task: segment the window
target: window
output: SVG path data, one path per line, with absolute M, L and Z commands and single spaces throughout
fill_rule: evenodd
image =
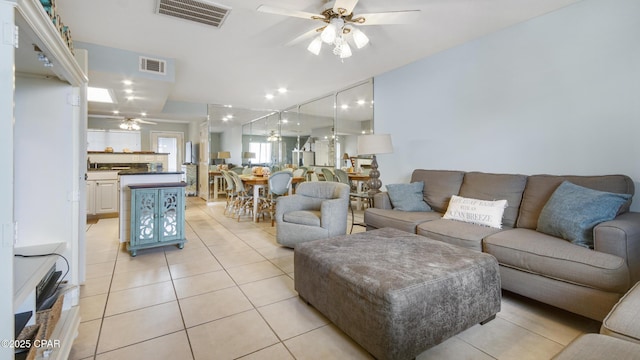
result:
M 256 154 L 255 162 L 262 164 L 271 163 L 271 143 L 264 143 L 250 142 L 249 146 L 250 150 L 249 151 Z

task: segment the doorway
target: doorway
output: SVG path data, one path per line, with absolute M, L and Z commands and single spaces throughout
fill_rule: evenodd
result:
M 168 153 L 168 169 L 165 170 L 172 172 L 179 171 L 184 160 L 183 157 L 184 139 L 183 141 L 184 134 L 181 132 L 170 132 L 150 131 L 151 138 L 152 150 L 159 153 Z

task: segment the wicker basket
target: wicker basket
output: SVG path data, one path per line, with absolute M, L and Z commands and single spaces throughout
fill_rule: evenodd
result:
M 42 340 L 44 335 L 43 336 L 44 329 L 39 323 L 34 325 L 30 325 L 25 327 L 20 333 L 17 338 L 17 340 L 29 340 L 31 344 L 35 344 L 34 343 L 36 339 Z M 32 345 L 25 360 L 34 360 L 37 354 L 38 348 Z
M 36 314 L 36 324 L 40 324 L 43 329 L 43 335 L 42 339 L 49 339 L 61 315 L 62 307 L 64 300 L 64 295 L 60 295 L 50 309 L 39 311 Z

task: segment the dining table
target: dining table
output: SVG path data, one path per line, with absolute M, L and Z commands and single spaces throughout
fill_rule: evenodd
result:
M 268 187 L 268 176 L 250 175 L 240 175 L 240 179 L 241 179 L 244 185 L 251 185 L 253 188 L 253 221 L 256 222 L 258 217 L 258 206 L 260 194 L 260 189 L 264 188 L 267 189 Z M 292 185 L 303 182 L 307 179 L 301 176 L 299 177 L 292 177 Z M 293 194 L 293 186 L 289 186 L 289 195 Z

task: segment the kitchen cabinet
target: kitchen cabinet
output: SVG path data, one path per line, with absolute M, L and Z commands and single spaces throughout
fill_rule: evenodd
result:
M 84 275 L 84 234 L 86 230 L 85 197 L 87 102 L 86 51 L 77 50 L 75 57 L 38 0 L 0 0 L 0 21 L 3 40 L 0 44 L 0 166 L 0 233 L 0 286 L 14 296 L 0 296 L 0 339 L 14 339 L 14 313 L 35 310 L 35 289 L 53 262 L 61 270 L 67 270 L 67 264 L 57 255 L 17 258 L 14 254 L 42 255 L 56 253 L 68 260 L 68 270 L 64 278 L 72 289 L 65 293 L 60 319 L 52 332 L 52 338 L 61 341 L 48 355 L 48 359 L 67 359 L 77 331 L 80 319 L 78 301 L 80 284 Z M 14 352 L 10 346 L 0 347 L 0 359 L 14 359 Z M 43 154 L 55 154 L 55 161 L 43 158 Z M 39 57 L 46 58 L 52 66 L 45 67 Z
M 130 185 L 131 197 L 130 240 L 127 248 L 132 256 L 136 256 L 137 250 L 142 249 L 175 244 L 182 249 L 186 240 L 184 234 L 185 182 L 177 183 L 159 183 Z
M 95 215 L 117 213 L 118 211 L 119 196 L 118 191 L 118 175 L 116 171 L 90 171 L 87 176 L 87 215 Z

